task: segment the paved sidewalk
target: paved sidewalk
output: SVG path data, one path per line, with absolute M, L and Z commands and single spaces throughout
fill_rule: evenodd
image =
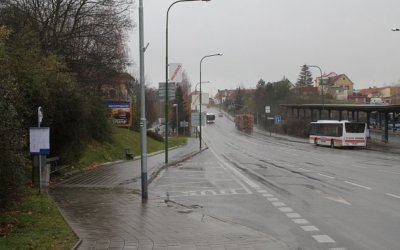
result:
M 205 250 L 230 249 L 234 250 L 251 249 L 287 249 L 286 245 L 275 239 L 265 234 L 240 225 L 219 221 L 188 210 L 172 203 L 167 204 L 164 200 L 152 196 L 150 187 L 150 199 L 146 204 L 142 204 L 140 196 L 140 161 L 129 161 L 97 169 L 75 177 L 58 184 L 49 191 L 63 213 L 65 218 L 82 241 L 77 249 L 126 249 L 145 250 L 149 249 L 160 250 Z M 177 161 L 198 151 L 198 140 L 190 139 L 187 146 L 170 151 L 170 162 Z M 164 164 L 164 154 L 158 154 L 148 158 L 149 172 L 155 172 Z

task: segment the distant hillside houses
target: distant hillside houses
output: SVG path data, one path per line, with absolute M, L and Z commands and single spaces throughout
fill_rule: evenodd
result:
M 360 89 L 359 92 L 360 94 L 365 96 L 370 99 L 373 98 L 380 98 L 384 103 L 389 104 L 400 104 L 400 87 L 398 86 L 387 86 L 385 87 L 370 87 L 366 89 Z
M 338 100 L 348 101 L 354 103 L 371 103 L 371 98 L 375 100 L 380 98 L 383 103 L 390 104 L 400 104 L 400 86 L 371 87 L 364 89 L 355 90 L 353 81 L 345 74 L 338 74 L 334 72 L 330 72 L 332 73 L 322 75 L 322 81 L 320 76 L 315 78 L 314 86 L 306 86 L 295 89 L 296 93 L 302 95 L 309 95 L 320 94 L 329 95 Z

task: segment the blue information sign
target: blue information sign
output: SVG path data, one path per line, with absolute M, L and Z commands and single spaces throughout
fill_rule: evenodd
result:
M 275 120 L 275 124 L 277 124 L 277 125 L 281 123 L 281 116 L 279 115 L 275 115 L 275 119 L 273 120 Z

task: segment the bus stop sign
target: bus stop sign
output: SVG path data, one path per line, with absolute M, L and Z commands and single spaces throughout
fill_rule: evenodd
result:
M 279 115 L 275 115 L 274 119 L 275 117 L 274 121 L 275 119 L 275 124 L 278 125 L 281 123 L 281 116 Z

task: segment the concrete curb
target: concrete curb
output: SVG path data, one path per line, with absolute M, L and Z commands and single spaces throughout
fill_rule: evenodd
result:
M 71 250 L 75 250 L 78 249 L 78 248 L 81 244 L 82 243 L 82 239 L 79 239 L 77 243 L 71 248 Z
M 66 217 L 64 213 L 57 204 L 54 200 L 49 191 L 48 195 L 52 198 L 51 199 L 54 205 L 57 209 L 61 215 L 64 221 L 68 226 L 71 230 L 78 240 L 75 244 L 71 249 L 72 250 L 76 250 L 81 245 L 82 241 L 82 240 L 79 236 L 75 231 L 69 221 L 65 219 Z
M 125 162 L 133 161 L 137 161 L 141 159 L 141 158 L 139 155 L 138 157 L 134 157 L 136 158 L 132 160 L 119 160 L 108 162 L 101 163 L 97 165 L 81 169 L 73 170 L 70 171 L 65 173 L 64 175 L 66 178 L 70 178 L 74 176 L 85 172 L 92 169 L 93 167 L 100 168 L 107 166 L 109 166 Z M 164 150 L 160 150 L 155 152 L 154 152 L 147 155 L 149 157 L 160 154 L 164 153 Z M 184 145 L 177 146 L 170 148 L 169 147 L 169 151 L 174 150 L 187 145 L 188 144 L 182 144 Z M 53 186 L 58 184 L 59 183 L 56 178 L 56 181 L 52 183 L 50 183 L 50 186 Z

